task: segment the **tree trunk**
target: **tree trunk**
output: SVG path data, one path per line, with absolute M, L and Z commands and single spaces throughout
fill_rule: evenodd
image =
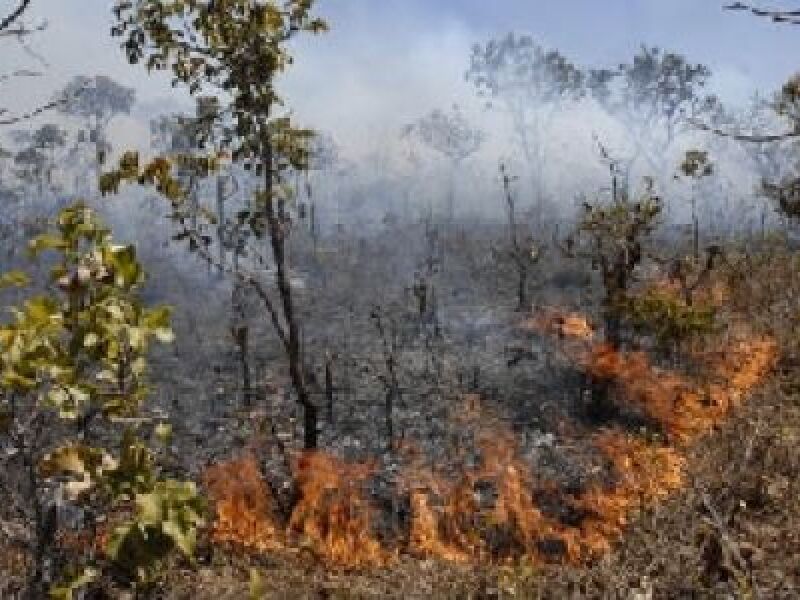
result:
M 268 146 L 265 156 L 264 164 L 265 178 L 265 214 L 276 272 L 275 277 L 287 329 L 286 348 L 290 375 L 297 399 L 304 412 L 304 447 L 308 450 L 316 449 L 318 444 L 318 410 L 311 400 L 304 378 L 300 342 L 300 334 L 295 312 L 290 279 L 287 269 L 285 223 L 282 214 L 276 214 L 273 196 L 274 185 L 272 149 Z
M 394 385 L 391 385 L 389 389 L 387 390 L 385 400 L 385 419 L 387 439 L 387 448 L 390 452 L 394 447 L 394 435 L 393 412 L 394 398 L 396 391 Z
M 334 404 L 335 400 L 333 380 L 333 375 L 332 358 L 327 358 L 325 366 L 325 392 L 327 404 L 328 418 L 329 423 L 332 427 L 335 421 L 334 414 Z
M 523 312 L 527 310 L 528 300 L 527 288 L 528 286 L 528 268 L 520 261 L 524 260 L 520 257 L 518 260 L 518 273 L 519 277 L 518 286 L 518 301 L 517 312 Z
M 225 199 L 224 180 L 223 176 L 219 175 L 216 182 L 217 209 L 218 221 L 217 227 L 218 235 L 218 255 L 220 274 L 224 271 L 226 251 L 224 243 L 225 225 L 226 214 L 225 213 Z

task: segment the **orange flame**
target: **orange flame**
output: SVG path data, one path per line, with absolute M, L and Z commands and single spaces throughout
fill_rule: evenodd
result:
M 560 337 L 588 340 L 594 336 L 595 330 L 585 315 L 569 312 L 554 308 L 546 308 L 535 316 L 523 322 L 520 328 L 542 334 L 558 335 Z
M 569 549 L 568 556 L 575 561 L 585 555 L 600 555 L 610 550 L 612 542 L 622 534 L 633 511 L 649 506 L 682 486 L 685 460 L 674 448 L 655 446 L 617 431 L 608 431 L 597 435 L 593 443 L 612 463 L 614 472 L 619 479 L 611 490 L 596 486 L 590 488 L 578 501 L 578 507 L 585 511 L 586 516 L 578 527 L 563 531 Z
M 209 468 L 205 475 L 205 481 L 216 508 L 216 518 L 211 537 L 216 543 L 228 543 L 256 554 L 290 547 L 290 541 L 299 539 L 302 545 L 326 562 L 348 567 L 383 564 L 388 556 L 371 533 L 371 510 L 360 488 L 373 469 L 365 465 L 348 465 L 325 453 L 314 452 L 302 454 L 295 464 L 295 477 L 298 488 L 299 500 L 294 507 L 285 532 L 282 531 L 274 511 L 272 497 L 260 474 L 256 459 L 251 455 Z
M 664 371 L 651 366 L 645 354 L 640 352 L 625 355 L 604 344 L 595 346 L 585 360 L 588 372 L 598 379 L 614 382 L 620 392 L 621 400 L 641 408 L 647 416 L 660 423 L 671 437 L 680 442 L 690 442 L 695 436 L 709 431 L 726 417 L 744 395 L 754 387 L 773 366 L 776 356 L 775 341 L 757 337 L 745 337 L 729 343 L 725 350 L 714 353 L 710 359 L 712 376 L 717 380 L 707 386 L 699 385 L 676 373 Z
M 543 532 L 550 530 L 546 520 L 537 507 L 534 498 L 535 487 L 527 464 L 521 460 L 514 435 L 503 422 L 481 406 L 480 399 L 474 394 L 465 396 L 454 417 L 466 429 L 478 429 L 476 441 L 481 453 L 477 466 L 464 467 L 457 478 L 451 479 L 414 464 L 405 475 L 404 480 L 410 492 L 412 513 L 411 520 L 410 549 L 414 554 L 440 558 L 455 562 L 466 562 L 472 560 L 491 561 L 534 551 L 535 544 Z
M 270 493 L 261 476 L 256 459 L 251 454 L 210 468 L 205 472 L 205 482 L 216 508 L 216 518 L 211 536 L 215 542 L 233 544 L 254 552 L 263 552 L 280 548 L 279 531 L 275 524 L 275 517 Z
M 363 464 L 348 464 L 328 454 L 321 452 L 306 452 L 297 461 L 295 475 L 300 498 L 293 511 L 288 526 L 288 533 L 304 536 L 316 553 L 327 562 L 352 567 L 384 564 L 388 556 L 372 532 L 372 509 L 363 494 L 363 486 L 367 478 L 373 474 L 374 467 Z
M 585 342 L 569 351 L 591 376 L 614 387 L 616 401 L 633 406 L 662 427 L 671 445 L 656 443 L 616 430 L 600 431 L 591 442 L 610 463 L 614 481 L 594 484 L 575 498 L 563 498 L 581 517 L 570 525 L 542 512 L 537 503 L 537 493 L 560 493 L 556 483 L 534 480 L 530 466 L 521 456 L 515 435 L 504 421 L 491 413 L 476 395 L 467 396 L 451 417 L 475 440 L 476 456 L 459 453 L 457 475 L 445 475 L 426 465 L 411 441 L 406 441 L 399 450 L 407 466 L 400 478 L 398 493 L 406 494 L 411 508 L 407 539 L 396 542 L 397 547 L 417 556 L 432 557 L 455 562 L 498 562 L 525 556 L 536 563 L 560 557 L 573 563 L 608 551 L 623 532 L 633 512 L 663 499 L 683 485 L 686 459 L 682 447 L 720 423 L 772 367 L 777 353 L 774 341 L 748 334 L 744 328 L 714 341 L 715 349 L 696 356 L 711 384 L 700 384 L 701 379 L 654 367 L 643 352 L 624 353 L 592 341 L 594 332 L 587 318 L 577 315 L 554 311 L 525 323 L 526 327 Z M 298 499 L 285 528 L 277 524 L 269 491 L 263 483 L 255 459 L 249 457 L 210 469 L 206 478 L 218 511 L 213 536 L 217 542 L 230 542 L 257 552 L 303 545 L 328 564 L 356 567 L 384 565 L 394 557 L 376 534 L 375 513 L 365 489 L 376 468 L 371 464 L 350 464 L 321 451 L 300 454 L 293 471 Z

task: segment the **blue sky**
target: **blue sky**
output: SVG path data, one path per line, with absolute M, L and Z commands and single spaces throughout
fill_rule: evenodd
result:
M 643 42 L 686 54 L 691 60 L 708 64 L 716 74 L 714 88 L 729 102 L 742 102 L 756 89 L 773 90 L 800 67 L 800 27 L 780 26 L 742 14 L 722 12 L 723 0 L 439 0 L 319 0 L 318 11 L 329 19 L 332 29 L 329 34 L 297 44 L 297 65 L 284 84 L 297 114 L 312 126 L 337 130 L 392 128 L 437 106 L 475 102 L 463 77 L 472 44 L 511 31 L 530 33 L 545 46 L 557 48 L 580 65 L 601 66 L 627 61 Z M 110 0 L 34 0 L 32 17 L 49 19 L 49 29 L 31 43 L 49 62 L 42 80 L 21 85 L 0 87 L 0 105 L 22 108 L 49 94 L 73 74 L 106 73 L 137 89 L 146 113 L 176 105 L 181 99 L 163 78 L 148 78 L 141 69 L 128 67 L 110 36 Z M 0 48 L 0 73 L 19 66 L 31 66 L 31 57 L 6 41 Z M 4 13 L 15 1 L 0 0 L 0 11 Z

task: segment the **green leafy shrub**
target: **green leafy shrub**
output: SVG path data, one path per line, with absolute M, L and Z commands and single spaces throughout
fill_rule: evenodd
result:
M 152 341 L 170 342 L 173 336 L 169 326 L 170 312 L 167 307 L 146 308 L 136 294 L 145 277 L 133 247 L 114 244 L 110 231 L 85 204 L 75 204 L 60 212 L 52 230 L 30 241 L 32 255 L 55 254 L 45 291 L 10 309 L 13 318 L 0 326 L 0 399 L 10 422 L 25 412 L 42 411 L 58 422 L 78 424 L 81 436 L 62 441 L 35 458 L 40 485 L 60 485 L 66 497 L 86 510 L 98 525 L 100 513 L 120 524 L 105 536 L 102 551 L 79 557 L 63 584 L 50 590 L 54 598 L 71 598 L 75 590 L 110 572 L 131 583 L 151 579 L 161 559 L 174 549 L 192 557 L 198 528 L 203 524 L 201 500 L 193 483 L 161 479 L 153 453 L 138 437 L 135 428 L 123 425 L 119 419 L 138 417 L 147 395 L 147 352 Z M 119 450 L 91 445 L 93 424 L 120 433 Z M 7 273 L 0 277 L 2 284 L 24 286 L 29 282 L 23 273 Z
M 653 336 L 661 347 L 668 349 L 694 336 L 712 332 L 715 326 L 715 311 L 713 307 L 701 304 L 689 306 L 673 294 L 657 290 L 649 290 L 641 295 L 626 297 L 621 308 L 625 318 L 638 334 Z

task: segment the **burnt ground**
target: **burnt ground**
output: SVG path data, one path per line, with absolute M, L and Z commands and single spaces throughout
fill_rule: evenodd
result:
M 599 420 L 586 413 L 586 377 L 555 336 L 532 333 L 517 326 L 528 314 L 514 312 L 514 273 L 495 248 L 502 244 L 502 228 L 473 228 L 469 235 L 453 234 L 428 252 L 423 227 L 410 225 L 373 236 L 325 239 L 314 254 L 307 239 L 297 241 L 293 261 L 308 267 L 296 269 L 309 369 L 316 379 L 315 398 L 323 409 L 321 447 L 348 461 L 378 461 L 376 475 L 367 481 L 365 492 L 382 516 L 375 524 L 378 537 L 397 537 L 408 506 L 396 498 L 396 477 L 407 461 L 401 452 L 387 452 L 384 402 L 387 376 L 384 342 L 373 315 L 379 315 L 394 349 L 400 391 L 392 414 L 397 446 L 412 445 L 425 462 L 447 473 L 481 458 L 474 431 L 491 426 L 512 431 L 518 452 L 538 478 L 555 483 L 557 493 L 536 492 L 536 507 L 547 515 L 568 525 L 579 525 L 581 518 L 566 501 L 594 484 L 613 485 L 615 475 L 591 443 L 590 434 L 609 425 L 638 433 L 646 425 L 635 414 L 621 413 Z M 555 547 L 553 566 L 462 566 L 403 555 L 388 569 L 338 570 L 299 550 L 260 556 L 214 549 L 195 572 L 176 564 L 169 571 L 162 596 L 172 598 L 245 598 L 253 566 L 261 573 L 268 597 L 290 598 L 695 597 L 735 597 L 755 588 L 762 597 L 792 597 L 798 586 L 797 485 L 799 413 L 792 368 L 770 380 L 722 430 L 699 441 L 689 452 L 689 487 L 632 519 L 627 533 L 611 554 L 582 568 L 564 566 Z M 173 471 L 199 477 L 205 468 L 237 456 L 261 435 L 263 468 L 274 490 L 291 488 L 287 456 L 300 443 L 300 415 L 292 399 L 280 352 L 256 298 L 248 298 L 249 365 L 254 383 L 249 403 L 241 386 L 241 358 L 230 332 L 230 283 L 173 250 L 152 246 L 142 252 L 152 277 L 147 299 L 175 305 L 176 344 L 156 350 L 152 362 L 155 418 L 167 417 L 174 426 L 173 443 L 161 456 Z M 552 252 L 538 266 L 531 286 L 532 314 L 542 307 L 555 306 L 586 313 L 597 322 L 599 287 L 589 270 Z M 737 301 L 757 328 L 778 334 L 787 356 L 793 352 L 785 305 L 792 291 L 778 282 L 756 299 L 744 284 Z M 420 316 L 412 289 L 417 273 L 424 272 L 433 257 L 436 266 L 429 279 L 437 299 L 436 315 Z M 479 395 L 484 420 L 466 426 L 457 417 L 467 394 Z M 322 385 L 326 355 L 333 354 L 335 400 L 329 413 Z M 775 260 L 765 260 L 749 269 L 774 269 Z M 417 252 L 393 252 L 394 248 L 415 248 Z

